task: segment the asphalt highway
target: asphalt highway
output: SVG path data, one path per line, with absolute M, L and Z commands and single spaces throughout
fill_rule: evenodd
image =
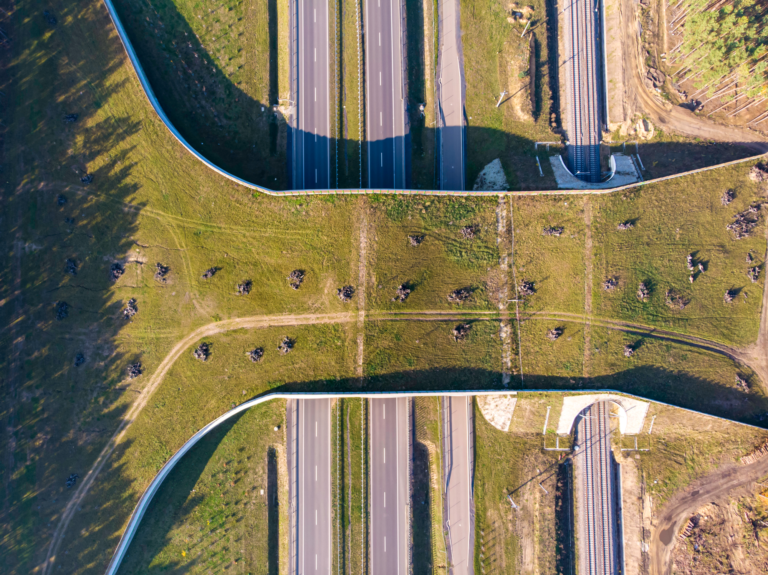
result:
M 297 575 L 330 575 L 332 562 L 331 521 L 331 399 L 303 399 L 298 401 L 297 465 L 298 479 L 297 524 Z
M 365 52 L 366 90 L 367 102 L 366 119 L 368 146 L 368 177 L 369 189 L 406 189 L 406 144 L 405 87 L 403 65 L 403 43 L 402 8 L 400 0 L 366 0 L 365 13 L 366 46 Z
M 446 529 L 448 533 L 447 548 L 451 575 L 472 575 L 474 570 L 473 471 L 473 432 L 472 397 L 443 397 L 442 402 L 445 434 L 444 439 L 443 452 L 445 487 L 445 515 Z
M 408 575 L 410 566 L 409 548 L 409 479 L 410 475 L 409 398 L 370 399 L 370 575 Z
M 438 103 L 439 107 L 440 165 L 440 187 L 444 190 L 464 190 L 464 148 L 465 132 L 463 115 L 464 89 L 464 79 L 462 70 L 460 20 L 459 0 L 440 0 L 440 34 Z
M 615 575 L 618 571 L 619 538 L 613 463 L 610 438 L 610 410 L 608 402 L 597 402 L 582 413 L 578 423 L 576 438 L 578 448 L 574 455 L 576 466 L 576 480 L 579 490 L 577 499 L 578 505 L 579 528 L 578 532 L 580 573 L 587 575 Z
M 296 85 L 292 86 L 297 112 L 297 128 L 294 134 L 296 140 L 293 144 L 294 157 L 292 163 L 294 189 L 330 189 L 330 119 L 329 96 L 329 29 L 327 0 L 293 0 L 297 13 L 297 26 L 291 26 L 293 51 L 298 61 L 293 77 Z
M 603 64 L 600 39 L 600 0 L 566 0 L 564 11 L 565 22 L 566 74 L 568 104 L 567 109 L 567 127 L 569 143 L 568 151 L 571 170 L 578 178 L 595 183 L 601 180 L 600 149 L 602 122 L 602 72 Z

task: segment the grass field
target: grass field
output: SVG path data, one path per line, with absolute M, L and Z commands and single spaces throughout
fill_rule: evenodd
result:
M 25 575 L 40 566 L 74 488 L 65 487 L 71 473 L 81 482 L 131 406 L 146 401 L 67 527 L 54 567 L 76 574 L 102 572 L 140 493 L 168 457 L 199 428 L 234 405 L 271 389 L 294 390 L 488 388 L 501 386 L 498 295 L 504 282 L 513 287 L 513 275 L 500 272 L 496 199 L 298 198 L 279 200 L 253 194 L 213 175 L 183 150 L 154 115 L 131 70 L 101 2 L 53 0 L 46 5 L 59 22 L 49 26 L 36 3 L 22 2 L 0 20 L 0 26 L 13 42 L 0 55 L 2 162 L 0 230 L 5 248 L 0 253 L 0 369 L 3 375 L 0 499 L 0 572 Z M 747 285 L 745 255 L 749 248 L 760 266 L 765 252 L 764 223 L 750 239 L 733 242 L 723 227 L 759 193 L 745 178 L 750 166 L 740 166 L 654 186 L 636 194 L 592 200 L 593 314 L 668 327 L 740 345 L 755 340 L 763 280 Z M 513 357 L 521 348 L 526 380 L 512 379 L 512 387 L 611 387 L 755 422 L 766 410 L 759 382 L 747 396 L 733 386 L 737 369 L 729 360 L 647 340 L 630 361 L 622 357 L 624 335 L 592 328 L 590 348 L 579 334 L 580 324 L 573 317 L 560 341 L 543 340 L 550 320 L 525 320 L 513 343 Z M 583 200 L 514 199 L 516 277 L 530 273 L 538 288 L 522 310 L 583 313 L 588 255 Z M 246 327 L 191 340 L 153 393 L 146 388 L 162 361 L 181 339 L 210 323 L 274 315 L 263 327 Z M 201 40 L 221 26 L 263 43 L 249 24 L 248 5 L 226 5 L 204 15 L 189 3 Z M 686 281 L 685 254 L 698 250 L 710 267 L 693 283 L 691 304 L 679 314 L 666 310 L 662 290 Z M 158 43 L 180 23 L 159 11 L 141 19 L 148 57 L 157 59 L 158 75 L 168 66 Z M 605 297 L 598 285 L 609 271 L 631 283 L 648 274 L 660 286 L 647 305 L 634 303 L 632 285 Z M 216 47 L 248 84 L 248 55 L 229 53 L 235 41 L 222 39 Z M 277 316 L 304 315 L 296 323 L 319 321 L 324 314 L 344 314 L 334 324 L 276 326 Z M 445 321 L 409 321 L 392 311 L 448 312 Z M 360 285 L 360 230 L 364 224 L 368 240 L 364 286 Z M 448 303 L 447 294 L 463 286 L 476 290 L 463 306 Z M 724 307 L 721 293 L 731 281 L 747 295 Z M 390 301 L 401 282 L 414 282 L 414 291 L 402 305 Z M 192 350 L 201 340 L 211 344 L 212 356 L 204 364 L 192 358 Z M 120 9 L 137 22 L 150 5 L 124 2 Z M 462 320 L 473 325 L 465 342 L 455 342 L 450 331 Z M 616 236 L 616 220 L 638 218 L 630 236 Z M 305 270 L 305 282 L 294 292 L 286 277 L 294 269 Z M 346 284 L 359 290 L 350 303 L 341 303 L 335 291 Z M 296 339 L 294 351 L 282 357 L 276 348 L 283 335 Z M 736 201 L 725 209 L 718 204 L 725 187 L 736 188 Z M 167 551 L 157 550 L 157 561 L 177 561 L 174 539 Z M 560 238 L 540 236 L 546 225 L 566 227 Z M 245 353 L 263 346 L 265 359 L 254 365 Z M 247 164 L 256 170 L 273 170 L 271 157 Z M 126 321 L 122 310 L 135 297 L 138 314 Z M 154 279 L 158 262 L 171 268 L 165 282 Z M 478 225 L 474 240 L 461 239 L 462 226 Z M 366 321 L 357 322 L 363 287 L 366 294 Z M 250 295 L 236 295 L 238 282 L 252 280 Z M 127 366 L 140 362 L 143 374 L 129 380 Z M 592 379 L 579 378 L 586 350 Z M 409 233 L 427 236 L 417 249 L 408 244 Z M 344 4 L 343 21 L 348 28 L 354 4 Z M 111 281 L 112 264 L 121 264 L 125 274 Z M 199 129 L 225 130 L 209 118 Z M 200 277 L 211 267 L 220 268 L 210 280 Z M 75 123 L 64 123 L 64 114 L 80 114 Z M 350 403 L 351 417 L 359 421 L 359 408 Z M 254 43 L 252 57 L 267 58 Z M 363 336 L 363 357 L 358 357 L 358 336 Z M 252 101 L 263 97 L 253 84 Z M 217 98 L 232 106 L 224 91 Z M 364 377 L 356 375 L 361 358 Z M 67 272 L 72 259 L 77 275 Z
M 285 437 L 285 401 L 278 400 L 248 410 L 234 422 L 225 424 L 196 446 L 175 469 L 155 496 L 134 539 L 129 554 L 120 571 L 125 574 L 158 571 L 174 573 L 205 573 L 224 569 L 236 573 L 287 574 L 288 558 L 288 518 L 287 473 Z

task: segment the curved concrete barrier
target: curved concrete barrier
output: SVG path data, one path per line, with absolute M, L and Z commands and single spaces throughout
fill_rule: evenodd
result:
M 303 190 L 276 191 L 247 181 L 224 170 L 212 162 L 190 145 L 171 122 L 157 99 L 124 27 L 111 0 L 103 0 L 136 75 L 149 102 L 165 126 L 182 146 L 199 161 L 218 174 L 242 186 L 273 196 L 322 195 L 338 194 L 351 195 L 384 194 L 453 196 L 459 197 L 513 195 L 527 196 L 546 195 L 573 195 L 606 194 L 722 167 L 764 158 L 767 154 L 762 154 L 665 177 L 608 189 L 539 190 L 529 191 L 460 191 L 438 190 L 387 190 L 365 189 Z
M 204 437 L 211 431 L 232 417 L 250 408 L 274 399 L 309 399 L 321 397 L 342 398 L 374 398 L 383 396 L 404 397 L 465 396 L 496 395 L 519 395 L 527 393 L 555 393 L 576 395 L 587 394 L 615 394 L 629 398 L 645 401 L 676 408 L 684 411 L 757 429 L 764 429 L 760 427 L 731 420 L 653 400 L 609 389 L 599 390 L 537 390 L 515 391 L 500 389 L 489 390 L 406 392 L 372 392 L 326 393 L 272 393 L 247 401 L 225 413 L 208 424 L 196 433 L 169 459 L 144 492 L 133 512 L 106 571 L 106 575 L 116 575 L 140 523 L 150 503 L 164 481 L 181 459 Z

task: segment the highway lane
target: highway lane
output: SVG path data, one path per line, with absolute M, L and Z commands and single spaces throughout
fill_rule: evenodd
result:
M 330 575 L 332 562 L 331 491 L 331 399 L 302 399 L 296 400 L 297 438 L 295 449 L 296 457 L 295 472 L 297 476 L 296 525 L 296 532 L 294 536 L 296 567 L 292 573 L 296 575 Z
M 576 440 L 577 448 L 574 455 L 577 488 L 578 518 L 579 572 L 588 575 L 614 575 L 618 573 L 619 563 L 620 543 L 613 460 L 610 437 L 610 402 L 597 402 L 582 412 L 577 425 Z
M 469 397 L 443 397 L 442 402 L 444 436 L 443 452 L 445 491 L 445 521 L 448 534 L 447 547 L 451 575 L 474 575 L 474 524 L 473 501 L 473 476 L 474 472 L 473 453 L 473 399 Z
M 330 189 L 330 136 L 329 29 L 328 0 L 292 0 L 292 16 L 297 25 L 291 27 L 292 53 L 298 62 L 292 76 L 293 81 L 292 91 L 297 113 L 296 129 L 293 134 L 292 153 L 293 189 Z
M 601 56 L 599 0 L 566 0 L 564 9 L 566 58 L 567 112 L 568 151 L 570 168 L 577 177 L 586 181 L 595 183 L 601 181 L 600 149 L 601 133 L 604 120 L 602 116 L 602 76 L 603 60 Z
M 464 148 L 465 144 L 464 109 L 464 96 L 465 92 L 461 46 L 460 13 L 459 0 L 440 0 L 440 35 L 438 92 L 440 153 L 440 189 L 445 190 L 464 190 L 465 180 Z
M 409 410 L 410 398 L 377 398 L 370 401 L 370 575 L 408 575 L 410 566 L 409 549 L 410 510 L 409 494 L 410 465 Z
M 367 104 L 366 109 L 366 123 L 368 146 L 368 186 L 374 189 L 403 189 L 407 186 L 405 90 L 403 63 L 403 12 L 400 0 L 366 0 L 365 9 L 365 68 Z

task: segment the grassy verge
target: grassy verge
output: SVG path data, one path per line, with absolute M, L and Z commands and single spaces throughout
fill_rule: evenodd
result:
M 368 503 L 367 499 L 368 487 L 368 446 L 367 423 L 367 400 L 353 399 L 341 400 L 343 434 L 342 438 L 345 461 L 345 472 L 342 479 L 344 509 L 343 514 L 344 541 L 343 546 L 345 573 L 364 573 L 368 564 Z
M 652 496 L 655 509 L 659 509 L 673 495 L 679 492 L 698 478 L 706 475 L 722 464 L 733 462 L 750 452 L 768 436 L 767 432 L 684 412 L 674 408 L 651 403 L 646 422 L 645 434 L 649 430 L 650 419 L 655 416 L 650 442 L 650 451 L 635 454 L 648 493 Z M 648 440 L 644 437 L 640 439 L 640 447 Z
M 281 113 L 270 109 L 279 97 L 285 97 L 285 78 L 281 84 L 279 68 L 285 68 L 288 46 L 284 23 L 281 31 L 279 12 L 286 10 L 285 0 L 264 0 L 246 3 L 230 0 L 218 5 L 206 6 L 193 0 L 161 0 L 151 3 L 126 0 L 117 0 L 115 5 L 159 100 L 171 120 L 192 146 L 221 167 L 246 179 L 274 189 L 284 189 L 287 184 L 287 125 Z
M 511 189 L 553 189 L 554 179 L 548 166 L 544 166 L 547 178 L 540 178 L 536 164 L 533 143 L 537 141 L 560 141 L 550 128 L 551 98 L 548 76 L 548 55 L 545 0 L 535 0 L 526 5 L 532 8 L 529 30 L 525 37 L 520 38 L 526 23 L 522 21 L 510 23 L 512 8 L 500 3 L 483 4 L 472 0 L 462 0 L 461 5 L 461 19 L 466 87 L 466 109 L 469 125 L 467 136 L 467 185 L 471 189 L 481 169 L 496 158 L 501 160 Z M 536 82 L 533 98 L 530 93 L 530 33 L 537 37 L 533 43 Z M 506 91 L 505 101 L 500 106 L 496 106 L 502 91 Z
M 558 453 L 541 451 L 541 435 L 537 434 L 536 426 L 518 423 L 516 429 L 505 433 L 491 426 L 477 409 L 476 424 L 476 464 L 475 489 L 476 533 L 475 572 L 512 573 L 529 572 L 554 573 L 555 557 L 555 496 L 557 481 Z M 513 422 L 517 420 L 517 409 L 529 414 L 537 411 L 539 400 L 532 400 L 538 405 L 522 406 L 527 401 L 520 399 Z M 512 498 L 518 509 L 513 509 L 508 498 Z
M 746 255 L 751 253 L 756 265 L 761 265 L 766 249 L 764 214 L 759 225 L 746 239 L 736 240 L 725 227 L 733 221 L 733 216 L 764 196 L 747 177 L 748 166 L 726 168 L 630 192 L 603 197 L 596 199 L 593 220 L 595 266 L 593 275 L 594 315 L 623 319 L 676 330 L 737 345 L 748 344 L 756 339 L 765 277 L 753 285 L 747 276 Z M 683 310 L 671 309 L 665 302 L 666 291 L 672 289 L 690 302 Z M 702 262 L 705 272 L 696 271 L 694 284 L 690 284 L 686 258 L 688 254 L 693 254 L 695 266 Z M 636 298 L 639 282 L 645 282 L 652 293 L 644 304 Z M 729 206 L 721 205 L 721 195 L 728 189 L 735 189 L 735 198 Z M 618 278 L 618 287 L 612 291 L 603 291 L 602 284 L 609 276 Z M 738 295 L 730 305 L 723 302 L 726 290 L 734 290 Z M 635 223 L 633 230 L 617 231 L 617 224 L 627 221 Z
M 367 186 L 365 146 L 360 143 L 365 141 L 364 108 L 364 79 L 362 67 L 364 50 L 362 37 L 358 33 L 359 26 L 362 27 L 364 21 L 361 0 L 340 0 L 341 10 L 341 28 L 340 35 L 342 64 L 340 70 L 342 132 L 340 136 L 339 149 L 339 187 L 344 188 L 357 188 Z
M 121 574 L 144 573 L 151 569 L 171 572 L 206 573 L 211 570 L 226 569 L 238 573 L 281 573 L 280 564 L 287 566 L 286 546 L 280 544 L 286 518 L 281 511 L 287 508 L 287 498 L 281 491 L 281 483 L 287 486 L 286 477 L 281 482 L 278 475 L 286 476 L 284 430 L 285 402 L 280 400 L 248 410 L 234 422 L 225 424 L 200 442 L 175 469 L 155 496 L 134 539 L 129 553 L 120 570 Z
M 440 429 L 440 398 L 419 397 L 414 399 L 415 421 L 414 475 L 412 497 L 413 544 L 415 549 L 424 550 L 429 548 L 430 552 L 416 552 L 413 556 L 413 570 L 415 575 L 446 574 L 448 569 L 443 525 L 443 490 Z
M 437 27 L 437 16 L 436 3 L 431 0 L 406 0 L 405 4 L 407 21 L 408 99 L 410 118 L 410 132 L 412 148 L 411 170 L 412 174 L 412 189 L 436 189 L 436 159 L 435 134 L 436 118 L 435 95 Z M 424 105 L 423 113 L 418 107 Z
M 369 235 L 371 269 L 368 296 L 368 308 L 412 311 L 420 309 L 470 310 L 474 309 L 491 310 L 497 305 L 501 283 L 495 213 L 496 200 L 476 201 L 460 199 L 416 199 L 373 196 L 372 201 L 372 223 L 375 229 L 375 236 Z M 449 293 L 460 288 L 470 288 L 473 296 L 462 305 L 452 304 L 446 299 Z M 392 302 L 396 289 L 404 283 L 413 291 L 404 303 Z M 416 248 L 410 244 L 409 235 L 424 236 L 423 243 Z M 469 226 L 475 230 L 473 239 L 464 239 L 461 229 Z

